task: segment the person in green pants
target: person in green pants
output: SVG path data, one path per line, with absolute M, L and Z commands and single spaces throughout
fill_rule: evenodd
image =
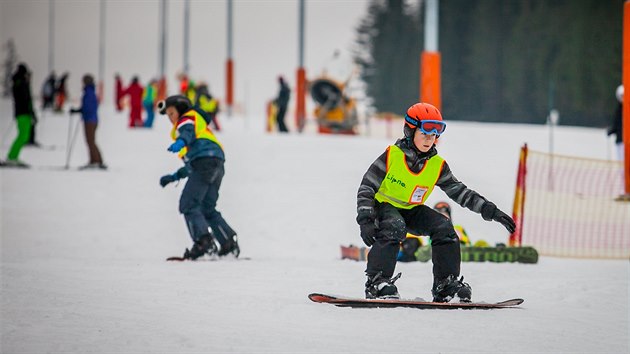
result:
M 16 72 L 12 78 L 13 83 L 12 90 L 14 101 L 14 110 L 16 122 L 18 130 L 18 134 L 10 149 L 6 161 L 2 164 L 9 167 L 29 167 L 29 165 L 19 160 L 19 155 L 22 148 L 29 140 L 33 122 L 35 115 L 33 108 L 30 86 L 30 73 L 25 63 L 19 64 Z

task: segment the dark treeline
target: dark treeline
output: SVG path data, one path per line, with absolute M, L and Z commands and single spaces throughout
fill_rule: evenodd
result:
M 560 124 L 603 127 L 608 124 L 615 109 L 615 89 L 621 82 L 622 16 L 624 0 L 440 0 L 439 45 L 442 56 L 442 112 L 447 119 L 501 122 L 544 123 L 550 107 L 560 111 Z M 362 78 L 367 84 L 367 92 L 377 110 L 399 113 L 419 98 L 419 55 L 423 47 L 423 7 L 410 7 L 402 0 L 376 0 L 371 3 L 366 16 L 357 29 L 358 47 L 355 56 L 362 69 Z

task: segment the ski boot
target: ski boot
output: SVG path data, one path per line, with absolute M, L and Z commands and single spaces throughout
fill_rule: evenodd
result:
M 455 275 L 449 275 L 448 277 L 440 281 L 435 282 L 432 290 L 433 302 L 440 302 L 442 303 L 451 301 L 454 297 L 458 297 L 460 302 L 471 302 L 472 289 L 468 283 L 463 282 L 463 276 L 458 280 Z
M 238 242 L 237 235 L 232 235 L 234 236 L 229 237 L 226 242 L 221 248 L 218 253 L 219 256 L 224 256 L 230 254 L 232 254 L 237 259 L 240 254 L 240 248 L 238 244 Z
M 378 272 L 377 274 L 371 277 L 368 274 L 368 279 L 365 285 L 365 293 L 367 299 L 399 299 L 400 297 L 397 288 L 393 283 L 401 277 L 401 273 L 390 279 L 386 278 L 382 276 L 382 272 Z
M 211 235 L 207 234 L 200 237 L 193 245 L 190 250 L 186 248 L 183 258 L 186 259 L 195 260 L 207 253 L 211 254 L 216 252 L 216 246 L 213 241 Z

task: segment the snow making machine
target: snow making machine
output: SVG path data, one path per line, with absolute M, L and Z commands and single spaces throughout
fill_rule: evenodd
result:
M 318 128 L 319 133 L 328 134 L 340 134 L 353 135 L 357 134 L 356 129 L 358 122 L 356 103 L 355 99 L 351 98 L 344 94 L 345 85 L 326 77 L 321 77 L 311 82 L 310 87 L 310 92 L 312 97 L 316 104 L 314 114 L 317 120 Z

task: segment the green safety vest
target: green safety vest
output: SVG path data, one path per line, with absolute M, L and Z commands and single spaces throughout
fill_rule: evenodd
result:
M 198 113 L 193 109 L 183 114 L 178 123 L 174 125 L 171 131 L 171 137 L 174 141 L 178 138 L 179 134 L 178 128 L 183 124 L 190 123 L 194 124 L 195 131 L 195 135 L 197 139 L 207 139 L 215 143 L 220 147 L 223 148 L 221 144 L 216 137 L 212 132 L 208 126 L 204 118 Z M 186 146 L 179 151 L 178 155 L 181 159 L 186 155 L 187 151 L 188 151 Z
M 410 209 L 425 202 L 433 190 L 441 172 L 445 160 L 437 154 L 426 161 L 421 171 L 417 174 L 412 172 L 407 165 L 405 154 L 399 147 L 392 145 L 388 149 L 386 176 L 376 194 L 375 199 L 379 202 L 384 203 L 388 203 L 398 208 L 405 209 Z

